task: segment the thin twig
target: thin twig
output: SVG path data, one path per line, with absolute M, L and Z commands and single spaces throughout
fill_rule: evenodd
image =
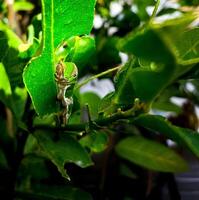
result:
M 89 82 L 97 78 L 105 75 L 117 70 L 121 68 L 121 66 L 117 66 L 117 67 L 110 69 L 98 74 L 91 77 L 90 77 L 81 83 L 76 86 L 75 89 L 78 89 Z
M 6 4 L 7 4 L 8 12 L 8 21 L 9 25 L 13 31 L 14 30 L 17 34 L 19 36 L 21 36 L 21 30 L 20 30 L 18 22 L 16 18 L 16 14 L 14 8 L 14 0 L 5 0 Z
M 90 123 L 92 120 L 89 106 L 88 104 L 84 105 L 86 106 L 86 109 L 88 121 Z
M 154 8 L 153 12 L 149 20 L 149 24 L 152 22 L 156 15 L 160 4 L 160 0 L 157 0 L 157 1 Z
M 15 13 L 13 8 L 14 2 L 14 0 L 7 0 L 4 2 L 6 2 L 8 10 L 8 20 L 9 24 L 12 29 L 15 29 Z
M 14 138 L 14 134 L 13 119 L 13 115 L 11 111 L 7 106 L 5 109 L 7 119 L 6 122 L 7 129 L 8 135 L 12 138 Z

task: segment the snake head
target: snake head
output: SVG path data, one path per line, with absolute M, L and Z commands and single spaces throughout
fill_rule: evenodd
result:
M 65 63 L 64 70 L 64 76 L 66 80 L 67 78 L 67 80 L 70 84 L 74 84 L 77 80 L 78 75 L 78 71 L 76 65 L 74 63 L 70 62 L 65 62 L 64 65 Z

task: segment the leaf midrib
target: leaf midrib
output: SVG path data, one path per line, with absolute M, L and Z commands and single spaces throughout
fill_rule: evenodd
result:
M 51 26 L 50 31 L 51 29 L 50 34 L 48 33 L 48 29 L 45 27 L 47 26 L 46 17 L 43 16 L 45 16 L 47 11 L 46 6 L 45 0 L 42 0 L 43 6 L 42 4 L 43 10 L 43 15 L 42 17 L 44 21 L 43 24 L 44 28 L 42 29 L 44 30 L 43 35 L 43 53 L 45 52 L 49 52 L 49 49 L 46 50 L 46 46 L 48 46 L 47 44 L 49 40 L 47 39 L 48 35 L 50 35 L 50 43 L 51 51 L 50 49 L 51 54 L 50 56 L 53 64 L 55 63 L 54 58 L 54 1 L 52 0 L 50 0 L 50 6 L 51 10 L 47 12 L 50 12 L 51 13 L 50 16 L 50 28 Z
M 129 149 L 128 147 L 124 147 L 126 148 L 123 148 L 123 151 L 127 152 L 125 153 L 129 152 L 133 153 L 135 155 L 139 156 L 141 155 L 144 159 L 142 160 L 146 159 L 150 159 L 150 160 L 154 159 L 154 155 L 149 152 L 146 153 L 148 154 L 143 154 L 139 152 L 143 152 L 140 150 L 140 151 L 134 148 L 133 149 L 131 148 Z M 159 161 L 159 165 L 161 162 L 161 167 L 162 165 L 164 169 L 165 167 L 163 166 L 165 163 L 166 160 L 166 163 L 170 165 L 172 167 L 176 168 L 177 166 L 176 167 L 176 162 L 174 160 L 170 159 L 165 159 L 165 156 L 162 157 L 155 155 L 156 161 Z M 122 157 L 128 158 L 130 157 L 126 156 L 126 154 L 120 154 L 119 150 L 118 152 L 119 154 L 123 156 Z M 139 161 L 137 162 L 137 158 L 136 161 L 133 159 L 135 163 L 136 162 L 137 163 L 139 163 Z M 169 149 L 164 149 L 167 151 L 169 151 Z M 173 155 L 175 155 L 174 152 L 173 153 L 172 151 Z M 150 166 L 148 165 L 143 165 L 146 166 Z M 135 158 L 134 155 L 133 157 Z M 168 158 L 167 156 L 166 158 Z

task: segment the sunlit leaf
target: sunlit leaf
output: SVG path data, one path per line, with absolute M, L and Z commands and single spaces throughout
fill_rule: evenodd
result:
M 26 63 L 26 61 L 19 57 L 19 51 L 18 49 L 21 44 L 23 44 L 22 42 L 16 34 L 7 26 L 0 21 L 0 49 L 2 49 L 2 51 L 0 51 L 0 62 L 3 63 L 4 66 L 9 78 L 12 89 L 13 88 L 18 85 L 22 86 L 22 75 L 23 69 Z
M 6 72 L 4 67 L 2 63 L 0 63 L 0 89 L 2 89 L 4 91 L 5 95 L 11 95 L 12 93 L 10 83 Z
M 122 72 L 123 74 L 120 78 L 121 83 L 116 91 L 116 102 L 119 104 L 128 103 L 128 99 L 138 98 L 145 103 L 150 103 L 170 84 L 181 75 L 192 69 L 193 65 L 194 64 L 199 62 L 199 55 L 197 52 L 199 38 L 198 35 L 198 28 L 192 28 L 188 26 L 193 20 L 194 18 L 190 13 L 190 17 L 186 15 L 181 18 L 173 20 L 169 20 L 163 23 L 156 25 L 152 25 L 144 30 L 137 31 L 136 33 L 128 35 L 126 38 L 121 39 L 119 47 L 123 51 L 135 56 L 141 60 L 146 60 L 147 66 L 143 67 L 141 62 L 134 61 L 134 65 L 127 64 Z
M 13 5 L 15 12 L 22 11 L 30 11 L 34 9 L 34 4 L 30 3 L 32 2 L 24 1 L 18 1 L 14 2 L 14 7 Z
M 31 97 L 35 108 L 38 114 L 43 115 L 55 112 L 58 110 L 58 106 L 56 103 L 56 87 L 54 77 L 55 65 L 56 65 L 55 61 L 54 52 L 55 48 L 63 41 L 68 39 L 70 37 L 77 35 L 88 34 L 92 27 L 94 11 L 95 0 L 87 0 L 86 2 L 82 0 L 74 1 L 64 0 L 56 3 L 52 0 L 42 0 L 43 26 L 43 41 L 42 52 L 40 56 L 34 57 L 26 67 L 24 71 L 23 78 L 27 89 Z

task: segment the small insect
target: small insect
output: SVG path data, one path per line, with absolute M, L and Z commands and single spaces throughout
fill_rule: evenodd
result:
M 63 125 L 67 124 L 68 119 L 70 115 L 69 107 L 73 104 L 73 100 L 72 96 L 66 97 L 66 93 L 68 88 L 72 86 L 74 83 L 74 81 L 72 80 L 76 79 L 77 75 L 77 70 L 75 65 L 73 63 L 72 67 L 73 67 L 71 72 L 70 68 L 70 64 L 68 67 L 69 67 L 68 71 L 67 71 L 67 67 L 62 60 L 56 65 L 55 79 L 57 86 L 57 100 L 60 101 L 63 108 L 62 112 L 61 113 L 61 120 Z M 71 75 L 67 78 L 65 74 L 65 73 L 66 71 L 68 72 L 67 75 Z

